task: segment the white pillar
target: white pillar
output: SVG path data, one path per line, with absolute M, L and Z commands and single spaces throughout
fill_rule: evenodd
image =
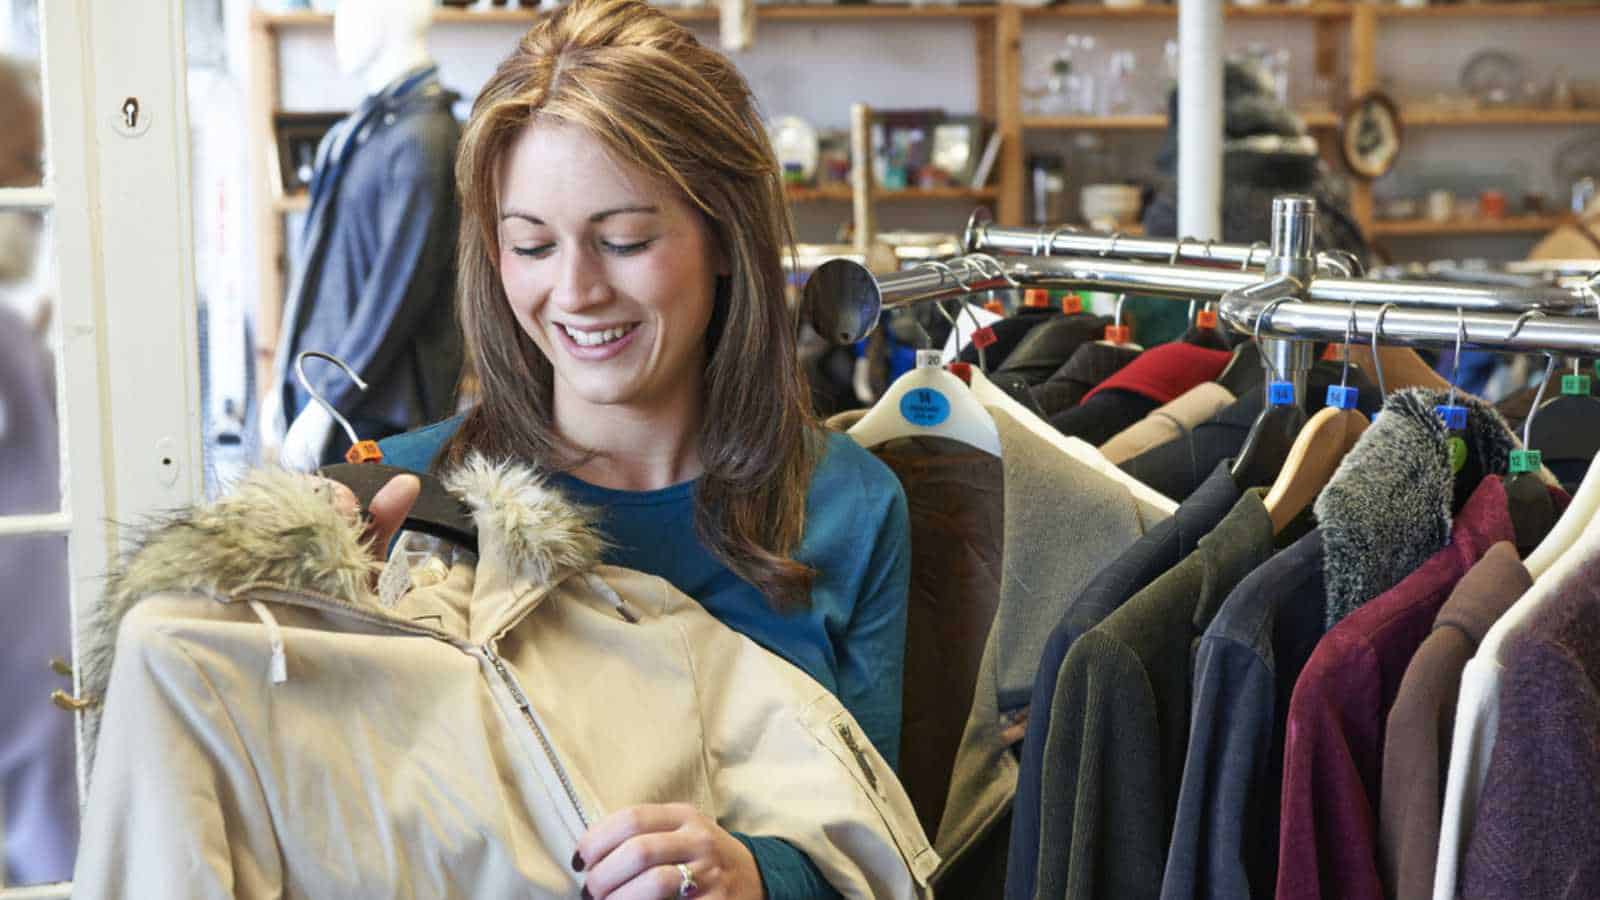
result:
M 1178 236 L 1221 240 L 1222 156 L 1223 130 L 1223 0 L 1178 0 L 1179 77 L 1178 82 L 1179 131 L 1178 136 Z

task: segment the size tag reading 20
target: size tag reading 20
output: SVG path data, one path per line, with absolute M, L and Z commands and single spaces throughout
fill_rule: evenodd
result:
M 912 424 L 922 427 L 935 427 L 948 419 L 950 412 L 950 402 L 940 391 L 928 388 L 919 388 L 910 391 L 901 398 L 900 410 L 905 420 Z

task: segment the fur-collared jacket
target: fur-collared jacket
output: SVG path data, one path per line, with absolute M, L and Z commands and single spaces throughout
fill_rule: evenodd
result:
M 579 835 L 608 812 L 641 803 L 689 802 L 730 830 L 790 841 L 847 898 L 927 898 L 927 877 L 938 862 L 899 782 L 837 699 L 799 670 L 726 627 L 662 579 L 596 563 L 602 545 L 583 515 L 528 469 L 475 459 L 444 481 L 474 511 L 480 554 L 426 559 L 375 593 L 357 521 L 337 511 L 313 478 L 277 471 L 254 472 L 222 501 L 185 511 L 149 529 L 110 583 L 98 632 L 116 639 L 85 650 L 85 690 L 104 697 L 76 874 L 74 897 L 578 897 L 582 882 L 569 866 Z

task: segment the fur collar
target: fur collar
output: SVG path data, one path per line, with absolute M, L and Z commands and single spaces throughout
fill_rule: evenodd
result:
M 113 573 L 85 631 L 81 665 L 83 696 L 102 699 L 109 679 L 117 630 L 124 615 L 143 597 L 164 592 L 200 593 L 228 603 L 257 588 L 318 593 L 380 615 L 388 615 L 368 587 L 382 565 L 371 560 L 360 539 L 363 522 L 335 510 L 327 481 L 281 469 L 263 468 L 249 473 L 223 498 L 149 519 L 130 529 L 131 547 Z M 491 462 L 476 454 L 441 479 L 472 510 L 479 534 L 479 569 L 518 583 L 553 584 L 597 564 L 603 546 L 586 510 L 569 502 L 533 468 L 513 462 Z
M 1376 422 L 1362 434 L 1316 502 L 1315 511 L 1325 542 L 1326 623 L 1329 628 L 1367 601 L 1391 588 L 1449 542 L 1453 511 L 1486 474 L 1505 474 L 1515 439 L 1494 407 L 1460 393 L 1457 401 L 1468 408 L 1468 424 L 1463 436 L 1469 448 L 1469 462 L 1459 475 L 1452 472 L 1447 444 L 1448 432 L 1433 408 L 1446 402 L 1447 393 L 1422 389 L 1408 389 L 1389 395 Z

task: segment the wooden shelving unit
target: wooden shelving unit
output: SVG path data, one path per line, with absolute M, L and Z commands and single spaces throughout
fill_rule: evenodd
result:
M 1543 233 L 1571 221 L 1571 216 L 1519 216 L 1500 219 L 1454 219 L 1443 222 L 1425 219 L 1411 220 L 1377 220 L 1369 231 L 1375 236 L 1398 237 L 1421 237 L 1519 234 L 1528 233 Z
M 1160 114 L 1143 115 L 1097 116 L 1028 116 L 1023 118 L 1022 127 L 1027 130 L 1083 130 L 1128 131 L 1161 130 L 1167 128 L 1167 117 Z M 1315 111 L 1300 114 L 1309 127 L 1323 128 L 1337 126 L 1337 115 L 1327 111 Z
M 869 28 L 928 21 L 970 22 L 975 46 L 978 114 L 993 122 L 1002 144 L 990 188 L 892 192 L 869 187 L 861 200 L 869 207 L 877 202 L 967 201 L 994 205 L 998 222 L 1021 225 L 1025 216 L 1026 183 L 1024 137 L 1028 131 L 1094 130 L 1128 132 L 1164 129 L 1166 116 L 1056 117 L 1022 115 L 1022 31 L 1054 21 L 1176 23 L 1175 4 L 1112 7 L 1076 2 L 1066 5 L 1027 7 L 1004 3 L 953 5 L 760 5 L 755 8 L 756 23 L 790 23 Z M 1600 0 L 1585 4 L 1543 3 L 1453 4 L 1415 8 L 1363 2 L 1226 6 L 1229 19 L 1278 21 L 1315 30 L 1316 69 L 1325 76 L 1345 67 L 1350 97 L 1378 87 L 1378 44 L 1385 23 L 1415 20 L 1516 20 L 1574 17 L 1590 24 L 1600 12 Z M 249 85 L 253 130 L 250 141 L 253 171 L 268 172 L 271 114 L 278 104 L 277 38 L 286 30 L 331 28 L 332 14 L 309 12 L 267 13 L 255 10 L 250 17 L 251 75 Z M 282 198 L 259 190 L 253 214 L 263 243 L 259 272 L 263 301 L 259 317 L 262 346 L 274 345 L 284 282 L 282 215 L 306 209 L 305 198 Z M 1375 221 L 1371 185 L 1355 181 L 1351 196 L 1351 213 L 1372 237 L 1532 233 L 1561 224 L 1559 217 L 1527 217 L 1467 222 Z M 1467 111 L 1419 108 L 1403 111 L 1402 120 L 1407 127 L 1558 127 L 1600 125 L 1600 109 L 1556 110 L 1493 109 Z M 539 14 L 528 9 L 464 10 L 440 8 L 433 19 L 440 26 L 527 25 Z M 791 202 L 843 203 L 853 198 L 848 187 L 790 188 Z M 716 5 L 691 8 L 662 8 L 672 18 L 691 23 L 717 23 L 720 14 Z M 1310 126 L 1323 129 L 1337 126 L 1337 114 L 1321 110 L 1304 116 Z
M 1404 127 L 1422 126 L 1443 127 L 1531 125 L 1529 126 L 1567 126 L 1600 124 L 1600 109 L 1570 109 L 1566 110 L 1546 109 L 1492 108 L 1470 110 L 1438 109 L 1412 107 L 1401 111 L 1401 122 Z

